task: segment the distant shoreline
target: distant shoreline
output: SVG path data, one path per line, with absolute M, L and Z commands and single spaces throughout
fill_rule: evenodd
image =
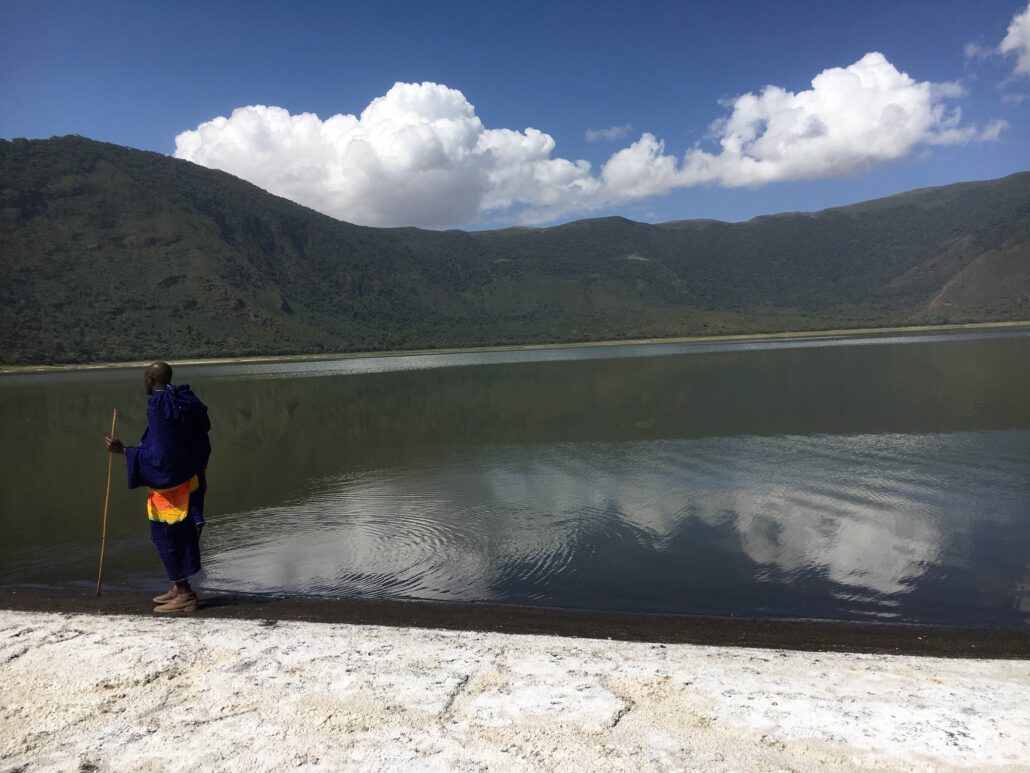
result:
M 280 355 L 262 355 L 233 357 L 170 359 L 173 366 L 191 366 L 248 363 L 313 362 L 368 358 L 562 349 L 629 346 L 635 345 L 721 342 L 840 337 L 877 334 L 881 335 L 941 332 L 961 330 L 985 330 L 1030 327 L 1030 320 L 1019 321 L 840 329 L 723 335 L 568 342 L 564 343 L 544 343 L 425 349 Z M 120 369 L 145 367 L 150 361 L 123 361 L 119 362 L 80 363 L 49 365 L 0 365 L 0 375 L 34 373 Z

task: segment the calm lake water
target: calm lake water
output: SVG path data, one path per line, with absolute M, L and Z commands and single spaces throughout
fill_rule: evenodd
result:
M 997 627 L 1030 626 L 1030 330 L 734 343 L 633 345 L 535 351 L 378 357 L 307 363 L 178 367 L 175 382 L 190 383 L 210 408 L 213 426 L 203 587 L 261 593 L 477 601 L 629 611 L 919 622 Z M 134 369 L 0 377 L 0 463 L 4 472 L 0 496 L 0 584 L 88 585 L 95 580 L 107 459 L 102 440 L 117 405 L 121 439 L 134 443 L 146 422 L 141 373 Z M 117 457 L 105 575 L 108 585 L 149 590 L 165 584 L 144 516 L 143 494 L 125 489 L 124 463 Z

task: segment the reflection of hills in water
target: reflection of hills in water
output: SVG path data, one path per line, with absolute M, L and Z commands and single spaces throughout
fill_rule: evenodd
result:
M 227 476 L 248 475 L 247 504 L 226 504 L 234 509 L 280 502 L 295 492 L 295 481 L 355 468 L 399 466 L 445 448 L 469 444 L 543 443 L 573 441 L 617 441 L 737 435 L 923 433 L 1030 427 L 1030 334 L 1017 337 L 973 338 L 957 341 L 752 351 L 744 349 L 677 356 L 601 359 L 576 351 L 532 353 L 545 361 L 322 377 L 237 381 L 234 368 L 211 369 L 224 379 L 205 383 L 204 394 L 217 418 L 214 438 L 219 447 L 246 448 L 253 476 L 225 457 Z M 494 358 L 470 355 L 473 364 Z M 251 366 L 243 372 L 261 374 Z
M 577 443 L 515 448 L 486 447 L 452 456 L 436 465 L 324 480 L 312 496 L 286 507 L 238 516 L 220 534 L 208 577 L 214 585 L 272 590 L 551 604 L 600 608 L 795 616 L 925 618 L 924 602 L 947 621 L 947 610 L 934 607 L 946 597 L 954 614 L 964 612 L 943 575 L 954 569 L 963 582 L 962 564 L 978 528 L 1018 533 L 1018 507 L 984 506 L 993 494 L 1030 470 L 1027 432 L 697 439 L 624 444 Z M 927 572 L 933 588 L 919 592 Z M 1012 608 L 1015 624 L 1026 619 Z

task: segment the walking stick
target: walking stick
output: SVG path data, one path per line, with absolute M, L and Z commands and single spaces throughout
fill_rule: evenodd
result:
M 96 595 L 100 595 L 103 566 L 104 552 L 106 542 L 107 520 L 111 484 L 112 466 L 114 454 L 108 452 L 108 463 L 103 515 L 102 538 L 101 543 Z M 110 437 L 115 439 L 115 429 L 117 413 L 117 408 L 113 409 L 112 422 Z

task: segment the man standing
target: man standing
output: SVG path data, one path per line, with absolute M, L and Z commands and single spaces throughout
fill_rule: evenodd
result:
M 210 427 L 206 406 L 193 394 L 188 385 L 172 386 L 172 369 L 166 362 L 154 362 L 144 370 L 144 383 L 148 397 L 147 415 L 148 425 L 136 447 L 126 447 L 117 438 L 105 437 L 108 451 L 126 455 L 129 488 L 148 487 L 147 509 L 152 537 L 173 585 L 166 593 L 154 598 L 156 613 L 193 612 L 197 607 L 197 597 L 188 580 L 201 569 L 199 536 L 204 524 L 203 505 L 206 488 L 205 472 L 211 450 L 208 434 Z

